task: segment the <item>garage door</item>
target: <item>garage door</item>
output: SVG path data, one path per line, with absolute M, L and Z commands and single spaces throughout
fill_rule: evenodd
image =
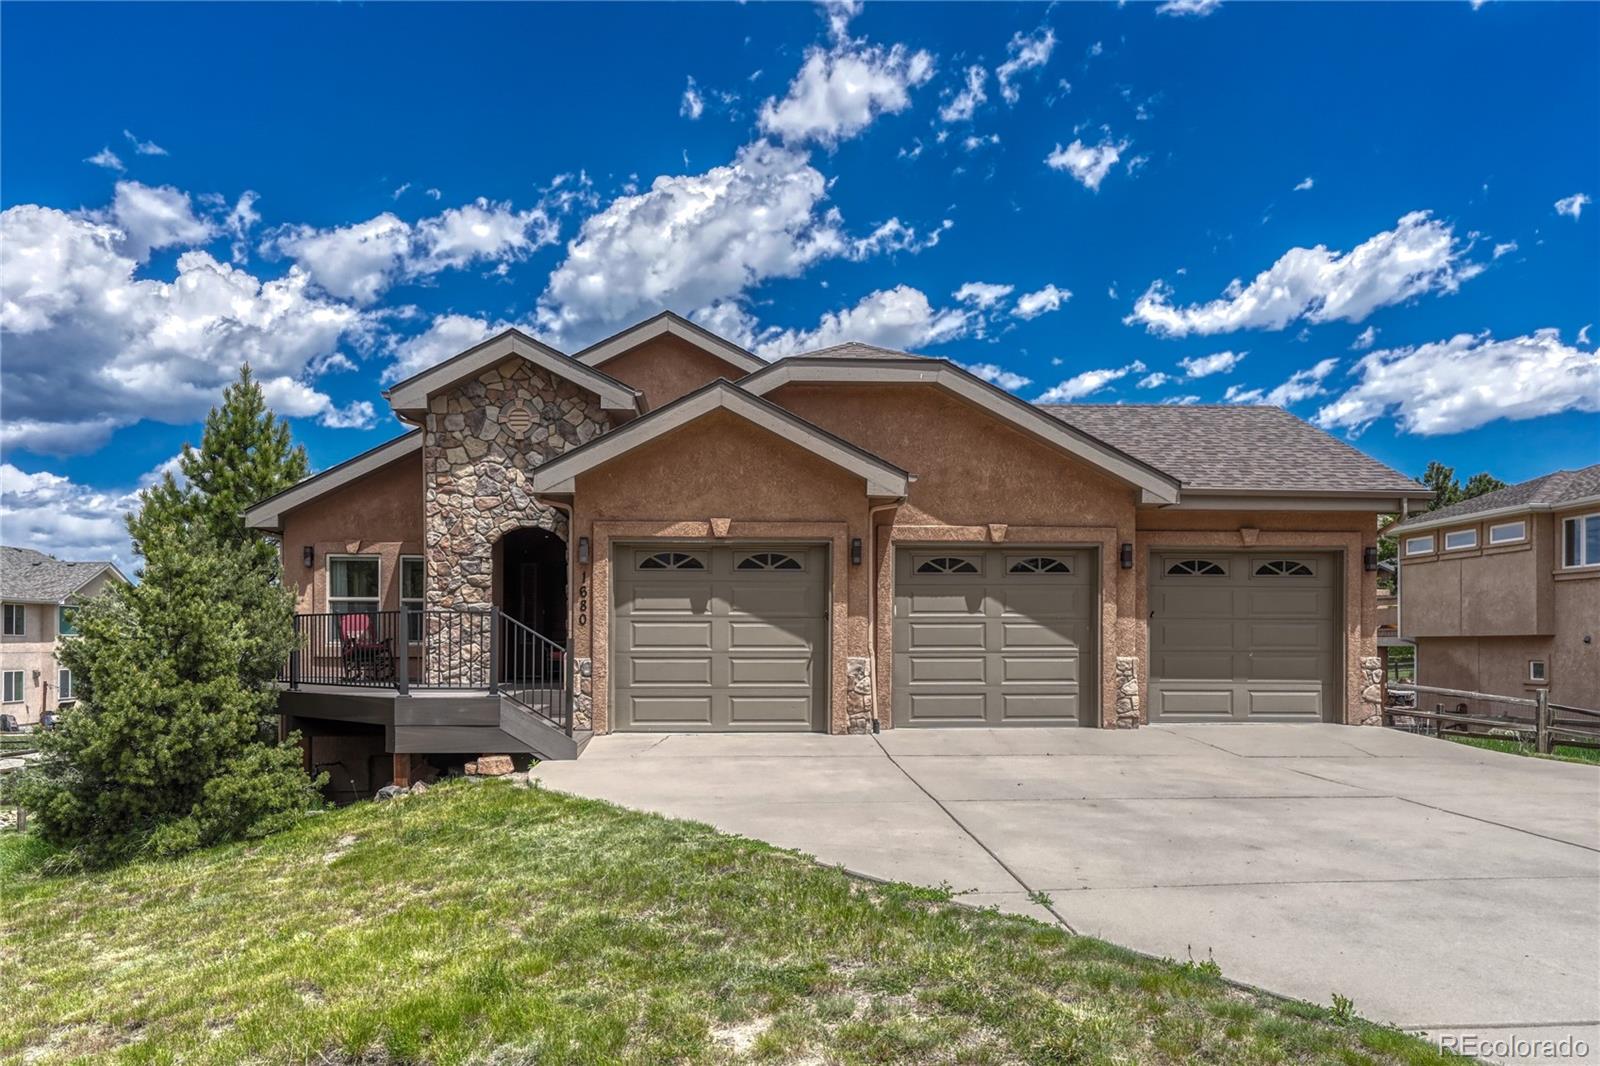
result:
M 615 560 L 616 589 L 611 676 L 616 729 L 641 731 L 788 731 L 822 729 L 826 707 L 827 551 L 823 547 L 688 544 L 665 549 L 657 545 L 619 547 Z
M 1157 552 L 1152 557 L 1150 601 L 1150 717 L 1152 721 L 1321 721 L 1336 697 L 1336 595 L 1339 568 L 1331 555 L 1279 553 L 1211 554 Z
M 896 551 L 893 688 L 893 717 L 897 726 L 1059 726 L 1093 722 L 1098 703 L 1094 681 L 1094 553 L 1088 550 L 1034 549 L 901 549 Z

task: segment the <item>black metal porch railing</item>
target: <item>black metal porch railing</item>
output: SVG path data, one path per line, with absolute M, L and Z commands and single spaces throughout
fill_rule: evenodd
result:
M 389 690 L 407 695 L 412 689 L 476 691 L 504 696 L 522 708 L 571 734 L 572 716 L 570 648 L 548 638 L 494 607 L 483 611 L 410 610 L 296 614 L 294 647 L 279 673 L 279 681 L 294 689 L 309 685 Z

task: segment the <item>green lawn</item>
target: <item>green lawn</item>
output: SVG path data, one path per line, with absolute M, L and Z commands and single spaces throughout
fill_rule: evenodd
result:
M 1446 733 L 1446 737 L 1454 742 L 1484 749 L 1562 761 L 1600 764 L 1600 749 L 1560 744 L 1555 745 L 1551 754 L 1546 756 L 1538 755 L 1534 744 L 1510 738 L 1457 736 Z
M 1130 1063 L 1445 1062 L 1424 1042 L 1326 1008 L 1234 989 L 1207 964 L 1160 962 L 1041 923 L 952 905 L 945 893 L 864 883 L 793 854 L 695 825 L 497 782 L 449 785 L 387 804 L 364 803 L 311 818 L 302 827 L 266 841 L 86 875 L 49 877 L 45 849 L 33 837 L 0 837 L 6 954 L 0 1060 L 47 1062 L 545 1063 L 775 1061 L 798 1062 Z

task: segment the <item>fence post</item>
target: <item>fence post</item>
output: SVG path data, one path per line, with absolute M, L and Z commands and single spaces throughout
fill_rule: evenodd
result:
M 498 694 L 499 686 L 501 647 L 501 638 L 500 609 L 498 605 L 491 605 L 489 616 L 489 667 L 488 690 L 491 695 Z
M 395 635 L 397 654 L 395 665 L 395 675 L 397 691 L 401 695 L 407 695 L 409 691 L 409 620 L 410 612 L 403 610 L 399 611 L 397 631 Z
M 298 690 L 300 686 L 301 660 L 301 617 L 297 613 L 293 618 L 294 643 L 290 653 L 289 664 L 289 680 L 291 689 Z
M 1539 688 L 1535 694 L 1536 751 L 1542 755 L 1550 755 L 1554 747 L 1550 733 L 1551 723 L 1551 714 L 1547 689 Z

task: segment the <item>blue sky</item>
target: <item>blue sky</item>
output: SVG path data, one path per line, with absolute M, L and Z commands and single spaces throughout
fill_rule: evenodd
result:
M 4 538 L 78 557 L 126 556 L 117 510 L 188 440 L 241 357 L 249 356 L 320 468 L 398 434 L 379 389 L 512 323 L 571 351 L 668 305 L 770 357 L 848 337 L 952 357 L 1026 397 L 1098 402 L 1279 402 L 1413 475 L 1431 458 L 1512 481 L 1600 460 L 1600 206 L 1600 6 L 1589 4 L 1268 5 L 1185 0 L 1168 5 L 564 5 L 120 6 L 4 5 L 0 66 L 0 434 Z

